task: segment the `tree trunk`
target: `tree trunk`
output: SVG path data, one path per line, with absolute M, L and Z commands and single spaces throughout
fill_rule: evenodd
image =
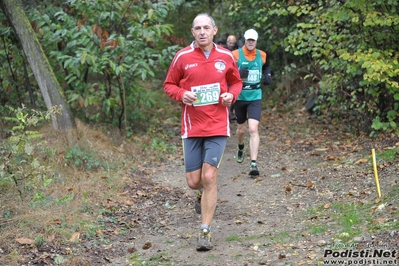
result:
M 30 23 L 26 16 L 20 0 L 0 0 L 0 7 L 6 16 L 19 39 L 30 66 L 39 86 L 46 105 L 49 110 L 53 109 L 53 107 L 57 107 L 57 109 L 61 109 L 61 113 L 56 113 L 51 119 L 53 128 L 56 130 L 66 131 L 75 128 L 74 119 L 64 99 L 62 89 L 51 67 L 35 33 L 32 28 Z

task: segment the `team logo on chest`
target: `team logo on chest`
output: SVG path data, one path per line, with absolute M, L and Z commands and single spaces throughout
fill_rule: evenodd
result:
M 218 72 L 223 72 L 226 68 L 226 63 L 223 61 L 216 61 L 214 65 Z

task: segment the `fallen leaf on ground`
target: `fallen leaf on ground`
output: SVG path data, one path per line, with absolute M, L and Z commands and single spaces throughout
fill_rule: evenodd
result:
M 151 242 L 147 242 L 143 245 L 142 249 L 147 250 L 145 249 L 150 249 L 152 247 L 152 243 Z
M 34 240 L 26 238 L 19 238 L 15 240 L 20 244 L 25 245 L 33 245 L 35 243 Z
M 360 159 L 353 164 L 367 163 L 368 159 L 364 158 L 363 158 L 361 159 Z
M 70 239 L 71 242 L 75 242 L 79 240 L 80 236 L 80 233 L 78 232 L 74 232 L 76 233 L 73 233 Z

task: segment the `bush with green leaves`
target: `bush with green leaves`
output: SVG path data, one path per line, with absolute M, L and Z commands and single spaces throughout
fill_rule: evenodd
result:
M 102 162 L 101 162 L 95 158 L 95 154 L 85 149 L 81 149 L 76 144 L 74 147 L 66 149 L 66 153 L 64 157 L 67 164 L 75 167 L 79 169 L 93 170 L 97 170 L 98 168 L 102 166 Z
M 11 124 L 11 130 L 7 133 L 8 137 L 0 142 L 0 183 L 6 187 L 13 184 L 22 197 L 26 187 L 34 188 L 35 190 L 39 190 L 51 183 L 52 179 L 50 171 L 47 166 L 43 165 L 39 159 L 34 155 L 42 147 L 40 139 L 41 135 L 36 131 L 32 129 L 39 125 L 42 121 L 50 119 L 50 115 L 56 111 L 55 109 L 47 112 L 41 112 L 24 108 L 15 108 L 9 107 L 9 112 L 12 116 L 4 118 Z
M 319 95 L 317 106 L 314 110 L 316 114 L 342 118 L 351 118 L 355 127 L 360 127 L 372 133 L 383 132 L 397 132 L 399 120 L 399 46 L 398 38 L 399 34 L 399 23 L 398 2 L 381 0 L 371 1 L 366 0 L 352 1 L 345 0 L 319 1 L 308 0 L 298 1 L 289 0 L 285 1 L 264 0 L 260 1 L 251 0 L 247 1 L 237 0 L 231 5 L 230 12 L 232 19 L 240 19 L 249 27 L 253 27 L 259 31 L 261 44 L 267 38 L 273 55 L 272 67 L 284 83 L 293 78 L 299 76 L 308 80 L 309 88 Z M 241 10 L 257 10 L 254 12 L 247 12 Z
M 291 31 L 286 40 L 287 51 L 299 56 L 310 56 L 317 65 L 317 70 L 306 76 L 308 78 L 316 78 L 321 81 L 318 83 L 320 96 L 318 100 L 318 110 L 328 110 L 329 115 L 343 117 L 354 116 L 359 122 L 372 121 L 371 126 L 375 131 L 381 130 L 385 132 L 397 132 L 399 120 L 399 53 L 398 55 L 399 45 L 396 40 L 399 33 L 399 15 L 397 11 L 398 5 L 397 1 L 363 1 L 334 1 L 324 2 L 304 1 L 300 4 L 282 7 L 286 12 L 299 18 L 296 29 Z
M 168 66 L 179 46 L 171 45 L 165 36 L 172 33 L 172 25 L 165 23 L 165 17 L 176 2 L 131 1 L 127 0 L 107 1 L 102 0 L 94 1 L 86 1 L 68 0 L 70 1 L 38 3 L 26 9 L 27 15 L 54 70 L 59 81 L 64 89 L 64 95 L 72 110 L 76 116 L 85 121 L 92 122 L 104 122 L 126 129 L 132 124 L 139 124 L 144 125 L 151 120 L 152 114 L 146 111 L 154 109 L 157 97 L 153 97 L 154 88 L 147 82 L 151 78 L 159 77 L 158 73 L 165 73 Z M 15 56 L 9 60 L 10 68 L 5 68 L 2 83 L 6 85 L 15 82 L 9 72 L 19 69 L 15 79 L 20 80 L 23 76 L 23 63 L 17 63 Z M 10 41 L 16 39 L 8 25 L 0 25 L 0 32 L 3 36 L 4 44 L 0 49 L 6 53 L 10 47 L 18 53 L 18 42 Z M 33 94 L 40 96 L 40 92 L 35 84 Z M 27 102 L 26 95 L 21 96 L 20 102 Z M 39 104 L 43 105 L 44 100 L 40 99 Z
M 37 11 L 34 16 L 42 43 L 46 47 L 54 69 L 58 69 L 59 80 L 67 82 L 66 97 L 73 110 L 78 111 L 80 117 L 95 121 L 104 121 L 117 125 L 121 128 L 123 123 L 127 126 L 134 121 L 148 118 L 143 116 L 143 108 L 152 108 L 154 103 L 151 97 L 151 89 L 143 87 L 143 81 L 155 76 L 158 70 L 164 69 L 178 46 L 168 46 L 163 36 L 172 33 L 172 25 L 164 23 L 164 19 L 171 5 L 165 2 L 154 3 L 148 2 L 134 2 L 125 0 L 113 1 L 97 1 L 93 2 L 72 0 L 59 7 L 53 6 L 49 7 L 42 13 Z

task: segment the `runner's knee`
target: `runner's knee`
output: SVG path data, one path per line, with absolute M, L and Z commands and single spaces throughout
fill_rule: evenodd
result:
M 237 128 L 237 134 L 245 134 L 246 132 L 246 128 L 245 124 L 241 124 L 241 125 L 239 124 Z
M 201 180 L 204 187 L 206 186 L 210 187 L 209 186 L 215 185 L 217 184 L 216 179 L 217 181 L 216 175 L 217 177 L 217 169 L 216 167 L 212 167 L 209 169 L 205 169 L 202 174 Z
M 202 188 L 201 180 L 200 176 L 200 172 L 198 169 L 197 171 L 186 173 L 186 177 L 187 185 L 192 189 L 197 189 Z

